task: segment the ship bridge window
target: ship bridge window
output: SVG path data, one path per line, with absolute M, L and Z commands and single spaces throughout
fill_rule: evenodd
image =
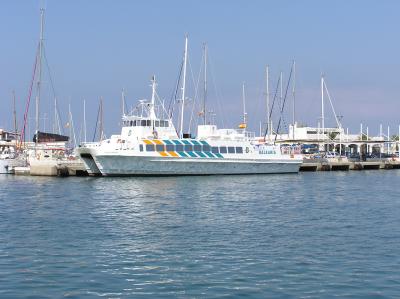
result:
M 160 122 L 161 121 L 157 120 L 155 122 L 155 127 L 160 127 Z
M 156 151 L 161 152 L 165 151 L 165 149 L 164 145 L 156 145 Z
M 176 151 L 181 152 L 183 151 L 184 147 L 183 145 L 179 144 L 177 145 L 176 146 Z
M 184 151 L 190 152 L 188 151 L 193 151 L 193 146 L 191 145 L 184 145 Z
M 243 148 L 241 147 L 236 147 L 236 153 L 238 153 L 242 154 L 243 152 Z
M 167 144 L 166 147 L 166 151 L 172 152 L 170 151 L 175 151 L 175 146 L 171 144 Z
M 155 151 L 155 148 L 153 144 L 146 144 L 146 151 L 153 152 L 151 151 Z
M 194 151 L 201 151 L 201 145 L 194 145 Z
M 211 147 L 211 152 L 214 153 L 219 153 L 219 151 L 218 147 Z
M 141 126 L 146 126 L 146 120 L 141 120 Z
M 235 148 L 233 147 L 228 147 L 228 153 L 235 153 Z
M 168 121 L 162 120 L 160 120 L 160 127 L 168 127 Z
M 147 126 L 151 126 L 151 120 L 146 120 L 146 122 Z
M 226 146 L 221 146 L 220 149 L 220 153 L 227 153 L 227 149 Z

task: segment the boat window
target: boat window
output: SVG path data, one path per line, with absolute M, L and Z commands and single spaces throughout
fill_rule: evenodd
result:
M 160 152 L 165 151 L 165 149 L 164 145 L 156 145 L 156 151 Z
M 155 150 L 154 145 L 150 144 L 146 144 L 146 151 L 150 151 L 150 152 Z
M 141 126 L 146 126 L 146 120 L 141 120 Z
M 168 121 L 164 121 L 164 126 L 166 127 L 170 126 L 168 124 Z
M 143 152 L 143 144 L 140 144 L 139 146 L 140 152 Z
M 166 151 L 175 151 L 175 149 L 174 145 L 170 144 L 172 145 L 167 144 L 169 145 L 166 145 Z
M 185 151 L 190 152 L 188 151 L 193 151 L 193 146 L 191 145 L 185 145 L 184 148 Z
M 194 145 L 194 151 L 201 151 L 201 145 Z
M 136 126 L 136 120 L 135 120 L 131 122 L 131 126 Z
M 161 121 L 157 120 L 155 122 L 155 127 L 160 127 L 160 122 Z
M 183 145 L 179 145 L 181 144 L 177 145 L 176 146 L 176 151 L 181 152 L 183 151 Z
M 160 120 L 160 127 L 165 127 L 164 121 L 162 120 Z
M 220 153 L 227 153 L 227 148 L 225 146 L 221 146 L 220 149 Z
M 212 149 L 211 148 L 209 145 L 203 145 L 203 151 L 208 152 Z
M 243 148 L 241 147 L 236 147 L 236 153 L 238 153 L 242 154 L 243 152 Z
M 147 126 L 151 126 L 151 120 L 147 120 L 146 123 L 147 121 Z
M 219 153 L 218 147 L 211 147 L 211 152 L 214 153 Z

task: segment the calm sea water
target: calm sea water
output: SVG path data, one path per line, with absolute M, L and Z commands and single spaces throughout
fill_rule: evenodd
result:
M 150 178 L 54 178 L 0 176 L 0 298 L 233 298 L 400 298 L 400 170 L 383 171 L 304 173 L 296 175 L 226 176 Z

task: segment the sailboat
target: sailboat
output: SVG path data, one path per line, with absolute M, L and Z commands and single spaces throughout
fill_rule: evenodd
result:
M 153 75 L 151 82 L 152 93 L 150 101 L 141 100 L 133 112 L 122 117 L 122 126 L 121 133 L 101 141 L 81 144 L 77 150 L 78 154 L 84 162 L 89 175 L 108 176 L 159 176 L 182 175 L 206 175 L 292 173 L 298 172 L 303 159 L 297 156 L 281 154 L 280 146 L 257 143 L 245 130 L 239 131 L 235 129 L 218 129 L 216 125 L 203 124 L 198 126 L 197 138 L 192 138 L 187 134 L 183 134 L 187 49 L 188 40 L 186 36 L 184 55 L 182 89 L 179 132 L 177 131 L 170 116 L 156 114 L 156 81 Z M 161 109 L 157 109 L 157 111 L 166 111 L 161 102 Z

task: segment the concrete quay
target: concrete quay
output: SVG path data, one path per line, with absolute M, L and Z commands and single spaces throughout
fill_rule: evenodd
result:
M 324 159 L 304 159 L 303 163 L 300 167 L 300 172 L 313 171 L 338 171 L 361 170 L 366 170 L 393 169 L 400 169 L 400 160 L 386 159 L 372 159 L 365 161 L 353 161 L 345 159 L 342 160 L 338 159 L 334 161 L 329 161 L 328 159 Z

